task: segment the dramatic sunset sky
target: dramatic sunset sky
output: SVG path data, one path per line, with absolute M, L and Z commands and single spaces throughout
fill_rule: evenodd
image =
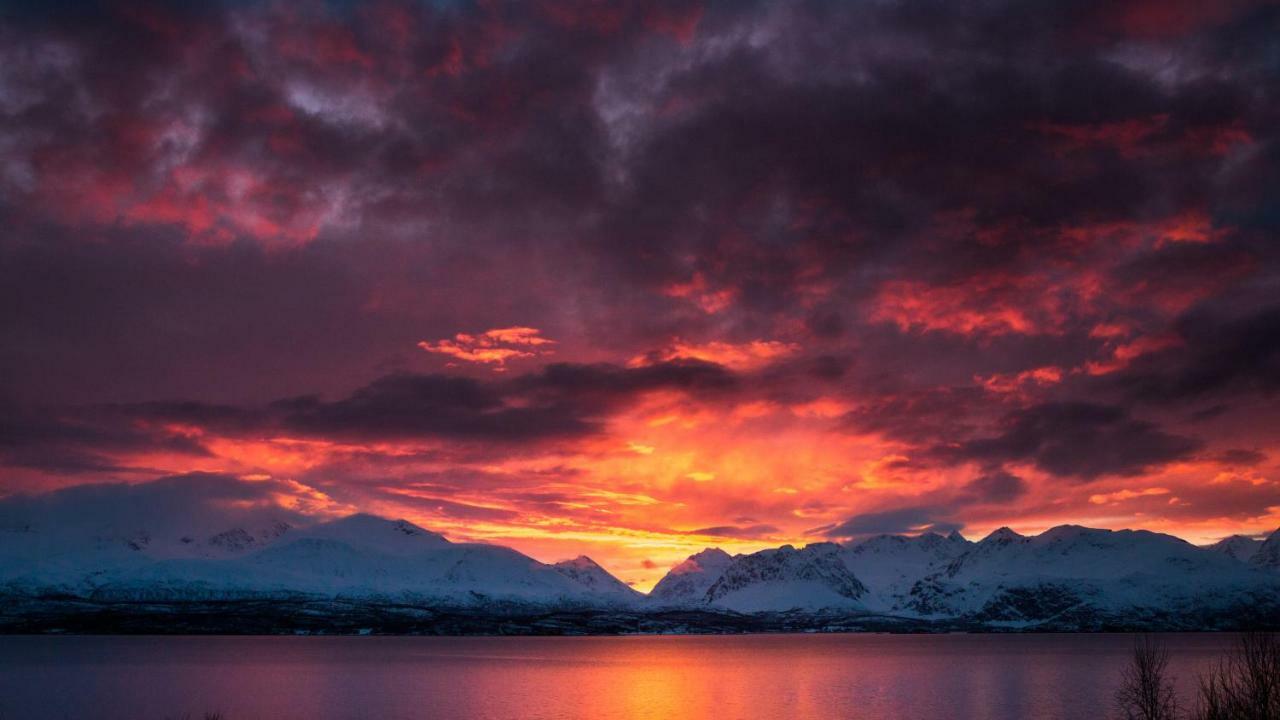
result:
M 506 543 L 547 562 L 586 553 L 643 590 L 686 554 L 714 544 L 733 552 L 890 532 L 959 531 L 974 539 L 1003 524 L 1030 533 L 1061 523 L 1162 530 L 1199 543 L 1280 526 L 1280 7 L 1231 1 L 997 2 L 336 2 L 6 5 L 0 16 L 0 496 L 105 482 L 189 487 L 202 503 L 276 508 L 320 517 L 362 511 L 409 519 L 454 539 Z

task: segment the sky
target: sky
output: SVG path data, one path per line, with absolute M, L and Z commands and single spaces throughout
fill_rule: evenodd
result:
M 642 590 L 684 556 L 710 545 L 736 552 L 885 533 L 1038 531 L 1064 523 L 1170 532 L 1197 544 L 1280 526 L 1280 6 L 1248 1 L 956 2 L 885 0 L 758 2 L 375 2 L 5 4 L 0 23 L 0 497 L 110 482 L 186 488 L 210 508 L 257 505 L 315 519 L 361 511 L 406 518 L 457 540 L 503 543 L 549 562 L 586 553 Z

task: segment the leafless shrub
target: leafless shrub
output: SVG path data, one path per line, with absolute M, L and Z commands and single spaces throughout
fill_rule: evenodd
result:
M 1116 692 L 1115 701 L 1121 717 L 1127 720 L 1174 720 L 1178 713 L 1177 701 L 1172 679 L 1168 674 L 1169 654 L 1167 648 L 1149 636 L 1142 636 L 1136 641 L 1130 663 L 1124 672 L 1120 688 Z
M 1198 705 L 1192 716 L 1193 720 L 1280 720 L 1280 638 L 1270 633 L 1251 633 L 1242 636 L 1235 649 L 1210 674 L 1201 677 Z

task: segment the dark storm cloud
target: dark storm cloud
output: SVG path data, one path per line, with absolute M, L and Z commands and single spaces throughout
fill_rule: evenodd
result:
M 490 438 L 517 442 L 537 438 L 582 435 L 595 429 L 592 418 L 555 399 L 529 406 L 511 406 L 498 389 L 474 379 L 461 377 L 403 375 L 381 378 L 344 399 L 328 402 L 314 396 L 281 401 L 274 405 L 280 424 L 291 430 L 317 436 L 403 439 L 433 437 Z
M 685 531 L 685 534 L 694 535 L 703 535 L 719 537 L 757 539 L 778 533 L 780 529 L 774 525 L 766 524 L 736 526 L 734 525 L 708 527 Z
M 336 440 L 385 441 L 437 439 L 513 444 L 586 436 L 602 432 L 608 415 L 642 393 L 660 390 L 715 396 L 738 389 L 738 377 L 720 365 L 699 361 L 683 360 L 631 368 L 607 364 L 579 365 L 559 362 L 534 373 L 510 379 L 479 379 L 460 376 L 399 374 L 383 377 L 340 399 L 326 400 L 318 395 L 283 399 L 264 406 L 229 406 L 187 401 L 28 409 L 8 408 L 0 417 L 0 456 L 7 464 L 66 472 L 102 472 L 127 469 L 109 458 L 147 451 L 207 455 L 200 441 L 169 429 L 171 423 L 226 437 L 259 437 L 282 433 Z
M 1241 317 L 1226 317 L 1211 311 L 1189 314 L 1178 323 L 1177 330 L 1185 344 L 1185 349 L 1159 358 L 1123 377 L 1119 381 L 1131 386 L 1138 398 L 1157 403 L 1193 401 L 1232 395 L 1250 394 L 1271 397 L 1280 389 L 1280 307 L 1268 305 Z
M 1236 448 L 1231 448 L 1215 453 L 1212 457 L 1213 461 L 1229 466 L 1236 466 L 1247 467 L 1259 465 L 1265 461 L 1268 457 L 1265 453 L 1255 450 Z
M 1153 423 L 1134 419 L 1121 407 L 1076 402 L 1043 404 L 1013 412 L 1003 420 L 1003 433 L 996 436 L 971 440 L 938 452 L 953 453 L 959 458 L 987 462 L 1027 461 L 1054 475 L 1086 481 L 1106 475 L 1133 475 L 1189 456 L 1202 446 L 1197 440 L 1165 432 Z
M 720 365 L 696 361 L 677 361 L 632 368 L 606 364 L 584 365 L 558 363 L 510 381 L 481 381 L 470 378 L 435 375 L 401 375 L 382 378 L 339 401 L 327 402 L 315 397 L 281 401 L 274 405 L 284 428 L 322 436 L 352 436 L 370 438 L 458 437 L 517 442 L 542 438 L 579 436 L 601 431 L 601 421 L 620 404 L 642 393 L 662 389 L 698 393 L 714 393 L 736 387 L 735 376 Z
M 887 437 L 911 443 L 927 443 L 967 436 L 974 428 L 974 420 L 968 416 L 981 405 L 983 394 L 979 388 L 936 387 L 904 390 L 893 389 L 845 416 L 842 421 L 846 427 L 857 432 L 879 433 Z
M 127 464 L 115 461 L 114 457 L 145 453 L 171 453 L 196 457 L 207 456 L 208 452 L 200 442 L 187 437 L 159 435 L 142 428 L 116 422 L 111 413 L 97 411 L 81 412 L 65 409 L 61 412 L 47 407 L 30 407 L 0 402 L 0 464 L 16 467 L 38 469 L 60 474 L 121 471 L 127 469 Z
M 526 392 L 539 396 L 559 396 L 590 399 L 607 404 L 617 397 L 660 388 L 679 389 L 694 392 L 716 393 L 729 391 L 738 387 L 738 381 L 734 374 L 719 364 L 704 361 L 683 359 L 642 365 L 637 367 L 622 367 L 605 363 L 588 365 L 565 363 L 551 364 L 535 374 L 527 375 L 512 382 L 509 387 L 519 392 Z
M 18 13 L 30 57 L 12 72 L 31 89 L 10 121 L 17 142 L 14 199 L 62 190 L 61 209 L 37 203 L 29 213 L 144 229 L 157 225 L 268 242 L 388 235 L 426 241 L 430 248 L 370 246 L 354 267 L 333 248 L 309 263 L 274 257 L 262 278 L 296 287 L 297 307 L 277 308 L 252 292 L 242 303 L 289 335 L 314 327 L 313 341 L 354 327 L 379 349 L 377 362 L 406 362 L 387 347 L 415 318 L 371 288 L 373 277 L 437 265 L 457 242 L 461 272 L 499 256 L 528 261 L 526 241 L 541 245 L 532 264 L 564 269 L 588 319 L 630 343 L 654 342 L 678 333 L 724 331 L 745 338 L 773 333 L 817 284 L 829 289 L 804 317 L 815 338 L 858 337 L 863 304 L 889 277 L 955 286 L 998 272 L 1036 272 L 1047 262 L 1065 263 L 1069 275 L 1097 259 L 1058 234 L 1066 226 L 1162 216 L 1213 203 L 1225 154 L 1193 151 L 1226 131 L 1264 139 L 1268 111 L 1230 71 L 1246 61 L 1220 52 L 1230 34 L 1247 34 L 1267 17 L 1265 9 L 1244 8 L 1169 37 L 1204 36 L 1182 49 L 1187 63 L 1203 70 L 1197 83 L 1165 83 L 1137 61 L 1117 61 L 1127 34 L 1151 38 L 1104 12 L 1051 3 L 1032 12 L 1012 4 L 943 6 L 910 2 L 885 5 L 801 3 L 771 12 L 749 4 L 677 9 L 650 2 L 590 10 L 575 6 L 389 6 L 376 10 L 330 7 L 295 16 L 256 4 L 119 12 L 105 6 L 58 15 Z M 445 301 L 455 309 L 487 304 L 474 287 L 425 270 L 404 279 L 408 301 Z M 655 292 L 696 275 L 712 290 L 730 293 L 732 305 L 716 323 Z M 155 308 L 180 291 L 146 282 L 167 269 L 145 258 L 111 283 Z M 136 350 L 145 328 L 133 326 L 118 344 L 95 338 L 130 368 L 191 364 L 171 342 L 154 360 Z M 262 333 L 254 347 L 239 332 L 221 352 L 240 357 L 254 348 L 283 368 L 287 344 Z M 945 238 L 935 231 L 961 214 L 980 230 L 1005 229 L 994 241 L 974 242 L 973 228 Z M 37 62 L 41 41 L 67 43 L 77 61 L 62 65 Z M 124 187 L 104 205 L 70 182 L 80 165 L 105 193 Z M 359 361 L 311 347 L 307 357 L 350 375 Z M 202 338 L 221 319 L 192 309 L 181 330 Z M 172 162 L 189 165 L 197 189 L 168 192 Z M 78 93 L 114 111 L 105 120 L 63 100 Z M 211 283 L 221 263 L 207 261 L 191 278 L 196 287 Z M 256 189 L 246 198 L 233 198 L 233 173 Z M 696 52 L 699 37 L 724 43 L 723 52 Z M 731 41 L 752 29 L 769 40 L 753 45 Z M 394 308 L 383 316 L 359 317 L 360 306 Z M 312 222 L 337 206 L 342 222 Z M 566 291 L 554 285 L 524 292 L 527 297 Z M 525 288 L 517 273 L 491 282 Z M 544 299 L 537 315 L 555 315 L 556 302 Z M 54 148 L 61 164 L 33 158 Z M 329 300 L 308 288 L 340 288 Z M 477 329 L 455 323 L 437 334 Z M 209 289 L 234 304 L 236 292 Z
M 363 489 L 365 493 L 409 507 L 421 512 L 428 512 L 441 517 L 463 520 L 499 522 L 509 522 L 520 516 L 517 511 L 501 508 L 484 506 L 458 501 L 424 492 L 419 492 L 413 487 L 391 489 L 374 486 Z
M 1028 482 L 1015 475 L 999 469 L 988 471 L 962 484 L 930 493 L 925 504 L 911 504 L 900 507 L 857 514 L 839 523 L 812 529 L 809 533 L 837 539 L 856 538 L 879 534 L 917 533 L 929 531 L 943 533 L 962 530 L 966 523 L 961 520 L 967 512 L 979 506 L 996 507 L 1014 502 L 1024 497 L 1029 491 Z
M 964 503 L 1012 503 L 1029 492 L 1002 464 L 1027 462 L 1052 475 L 1082 480 L 1137 474 L 1194 455 L 1233 465 L 1260 464 L 1276 440 L 1255 403 L 1280 389 L 1275 291 L 1280 282 L 1280 108 L 1274 92 L 1280 9 L 1269 3 L 904 3 L 462 3 L 133 5 L 82 3 L 6 7 L 0 14 L 0 391 L 22 409 L 0 418 L 0 450 L 8 464 L 71 472 L 128 469 L 127 454 L 207 452 L 183 426 L 241 439 L 279 433 L 357 441 L 439 439 L 445 459 L 598 434 L 648 391 L 670 390 L 707 405 L 762 399 L 786 406 L 824 398 L 846 412 L 830 426 L 896 443 L 916 467 L 976 465 L 984 472 L 932 507 L 858 516 L 847 529 L 948 523 Z M 419 351 L 417 343 L 518 325 L 554 340 L 555 354 L 513 362 L 500 375 Z M 779 339 L 796 350 L 749 372 L 662 354 L 678 340 L 689 346 Z M 1225 448 L 1213 431 L 1252 419 L 1257 434 Z
M 619 259 L 665 283 L 695 270 L 739 290 L 744 304 L 762 313 L 790 307 L 818 264 L 820 276 L 843 283 L 867 279 L 846 274 L 888 261 L 898 274 L 952 280 L 1000 268 L 1018 268 L 1048 253 L 1070 258 L 1071 247 L 1055 247 L 1055 230 L 1065 225 L 1149 216 L 1152 204 L 1203 202 L 1222 159 L 1185 150 L 1200 136 L 1233 125 L 1265 132 L 1244 86 L 1211 79 L 1170 89 L 1142 70 L 1088 52 L 1062 53 L 1064 13 L 1049 6 L 1032 14 L 1011 6 L 893 4 L 873 6 L 810 5 L 788 14 L 780 35 L 804 35 L 806 42 L 726 55 L 673 82 L 669 92 L 691 99 L 687 119 L 651 135 L 632 171 L 635 190 L 616 222 L 635 241 L 616 248 Z M 957 242 L 916 247 L 902 242 L 939 214 L 974 210 L 984 226 L 1019 222 L 1019 236 L 997 244 Z M 671 236 L 691 245 L 687 254 L 654 251 Z M 997 43 L 1018 61 L 992 62 L 991 43 Z M 1129 122 L 1153 124 L 1150 132 L 1126 131 Z M 1072 142 L 1072 132 L 1098 138 L 1096 142 Z M 858 293 L 857 281 L 843 289 Z
M 270 481 L 249 482 L 225 475 L 209 473 L 187 473 L 135 484 L 113 483 L 87 484 L 38 495 L 18 494 L 0 498 L 0 529 L 45 529 L 65 537 L 68 533 L 82 532 L 98 541 L 110 540 L 113 532 L 123 539 L 134 540 L 141 531 L 153 534 L 156 540 L 172 542 L 182 537 L 204 537 L 236 527 L 263 527 L 281 522 L 296 526 L 315 522 L 306 513 L 316 508 L 289 483 Z M 298 502 L 292 507 L 282 507 L 278 501 L 288 495 Z
M 997 470 L 979 476 L 964 484 L 961 488 L 961 498 L 968 502 L 983 503 L 1006 503 L 1017 499 L 1024 495 L 1028 492 L 1028 486 L 1025 480 L 1008 472 Z
M 951 511 L 946 508 L 927 506 L 915 506 L 892 510 L 860 514 L 833 525 L 815 529 L 810 532 L 833 538 L 855 538 L 869 535 L 884 534 L 916 533 L 924 531 L 945 532 L 962 529 L 964 524 L 938 518 L 949 516 Z

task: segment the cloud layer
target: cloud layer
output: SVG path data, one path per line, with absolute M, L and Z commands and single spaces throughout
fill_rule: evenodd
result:
M 500 538 L 547 560 L 591 551 L 643 586 L 667 563 L 713 536 L 737 548 L 893 530 L 1039 528 L 1059 522 L 1150 527 L 1201 540 L 1280 525 L 1275 394 L 1280 387 L 1280 117 L 1277 9 L 1272 3 L 846 3 L 412 3 L 389 0 L 366 4 L 212 3 L 194 7 L 100 4 L 4 10 L 0 27 L 0 493 L 203 473 L 294 482 L 349 506 L 396 514 L 468 539 Z

